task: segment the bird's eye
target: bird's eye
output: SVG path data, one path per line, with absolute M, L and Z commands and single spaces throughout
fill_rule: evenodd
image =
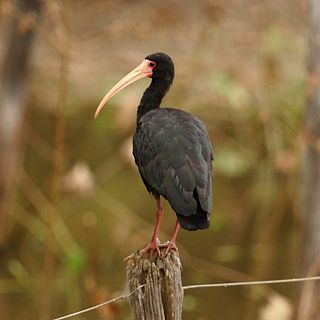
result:
M 154 62 L 150 62 L 149 65 L 149 67 L 155 67 L 156 65 L 156 63 Z

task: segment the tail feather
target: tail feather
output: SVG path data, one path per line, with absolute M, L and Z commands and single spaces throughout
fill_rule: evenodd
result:
M 187 230 L 192 231 L 200 229 L 206 229 L 209 227 L 210 223 L 209 218 L 210 218 L 210 214 L 204 211 L 200 208 L 200 210 L 198 210 L 196 215 L 187 216 L 177 215 L 179 223 L 182 228 Z
M 200 203 L 198 194 L 196 189 L 195 188 L 193 195 L 197 203 L 197 210 L 196 214 L 192 214 L 187 216 L 177 214 L 177 216 L 179 223 L 182 228 L 187 230 L 192 231 L 199 229 L 206 229 L 209 227 L 210 223 L 210 212 L 203 210 Z

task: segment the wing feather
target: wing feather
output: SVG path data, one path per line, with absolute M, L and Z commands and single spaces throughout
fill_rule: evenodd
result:
M 140 120 L 134 139 L 134 154 L 135 160 L 147 189 L 155 195 L 162 195 L 168 200 L 171 206 L 178 215 L 186 217 L 197 214 L 197 207 L 199 202 L 201 209 L 208 213 L 211 211 L 212 193 L 211 163 L 213 158 L 212 153 L 212 147 L 206 129 L 200 120 L 185 112 L 175 109 L 164 108 L 151 111 L 145 114 Z M 197 194 L 195 198 L 195 190 Z

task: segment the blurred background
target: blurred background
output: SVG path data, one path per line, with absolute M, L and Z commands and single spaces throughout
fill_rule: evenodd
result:
M 178 243 L 183 269 L 183 284 L 191 284 L 295 277 L 318 273 L 311 266 L 315 255 L 305 248 L 317 248 L 316 241 L 302 235 L 314 233 L 306 226 L 303 205 L 304 193 L 317 198 L 317 171 L 307 171 L 319 162 L 308 164 L 308 160 L 319 158 L 319 142 L 313 134 L 306 135 L 305 107 L 317 86 L 317 80 L 307 87 L 308 28 L 310 24 L 309 5 L 305 0 L 260 1 L 254 0 L 151 1 L 105 0 L 1 0 L 0 5 L 0 82 L 0 319 L 51 319 L 119 296 L 126 285 L 124 257 L 145 246 L 151 237 L 155 215 L 155 202 L 145 189 L 132 157 L 132 136 L 135 126 L 137 105 L 144 89 L 151 80 L 143 80 L 125 90 L 111 101 L 97 120 L 93 122 L 93 115 L 99 101 L 110 87 L 151 53 L 161 51 L 170 55 L 175 63 L 176 73 L 174 83 L 162 106 L 175 107 L 191 112 L 204 121 L 215 146 L 213 214 L 211 228 L 201 232 L 179 232 Z M 203 289 L 186 291 L 184 303 L 184 320 L 240 319 L 281 320 L 292 319 L 301 311 L 301 290 L 311 291 L 298 283 L 269 286 Z M 76 319 L 132 319 L 128 302 L 120 302 L 83 315 Z M 169 238 L 175 222 L 175 216 L 167 203 L 160 236 L 163 241 Z M 314 157 L 308 158 L 308 145 L 316 145 Z M 311 112 L 311 120 L 317 115 Z

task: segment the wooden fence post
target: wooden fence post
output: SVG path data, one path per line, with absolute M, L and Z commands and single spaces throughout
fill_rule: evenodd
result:
M 174 249 L 165 255 L 165 247 L 161 251 L 161 256 L 152 251 L 147 259 L 141 252 L 134 253 L 126 259 L 127 263 L 127 275 L 130 292 L 132 292 L 140 286 L 144 284 L 144 287 L 134 293 L 130 298 L 130 303 L 135 320 L 182 320 L 183 290 L 181 276 L 181 272 L 182 268 L 178 253 Z

